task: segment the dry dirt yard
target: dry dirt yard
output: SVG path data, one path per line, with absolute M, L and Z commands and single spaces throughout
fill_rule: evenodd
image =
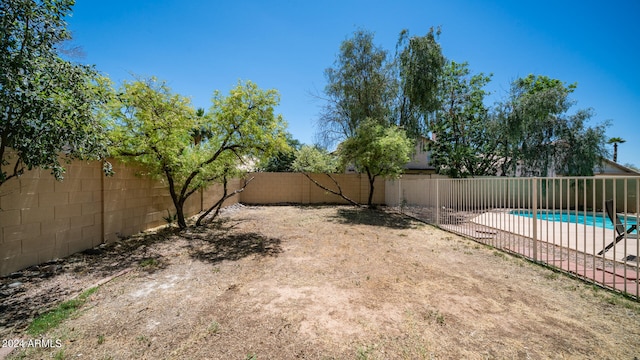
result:
M 40 338 L 61 340 L 62 348 L 14 351 L 9 358 L 110 359 L 560 359 L 633 359 L 640 356 L 640 304 L 499 251 L 396 214 L 346 207 L 239 207 L 225 214 L 221 222 L 206 229 L 142 234 L 64 264 L 63 270 L 39 282 L 34 282 L 23 295 L 75 286 L 66 293 L 83 290 L 97 280 L 125 269 L 133 269 L 101 285 L 76 314 Z M 27 337 L 16 325 L 1 337 Z M 50 285 L 63 278 L 64 284 Z

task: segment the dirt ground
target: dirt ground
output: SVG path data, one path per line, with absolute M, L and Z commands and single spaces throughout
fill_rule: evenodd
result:
M 205 229 L 144 234 L 61 261 L 45 265 L 46 278 L 14 275 L 3 280 L 2 290 L 8 292 L 8 284 L 20 281 L 23 290 L 1 299 L 4 312 L 0 338 L 33 338 L 24 334 L 24 327 L 34 313 L 15 309 L 37 307 L 43 294 L 49 294 L 47 304 L 67 298 L 112 275 L 125 272 L 100 286 L 75 316 L 38 338 L 62 342 L 60 348 L 29 348 L 14 351 L 8 358 L 111 359 L 566 359 L 633 359 L 640 356 L 640 304 L 631 300 L 397 214 L 347 207 L 237 207 L 225 214 L 221 222 Z

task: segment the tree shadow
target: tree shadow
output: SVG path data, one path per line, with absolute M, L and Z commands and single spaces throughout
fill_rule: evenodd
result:
M 181 236 L 180 230 L 174 227 L 166 227 L 150 233 L 143 233 L 135 234 L 111 243 L 105 244 L 71 255 L 68 259 L 72 261 L 77 260 L 76 266 L 72 267 L 72 271 L 78 273 L 89 272 L 100 277 L 105 277 L 126 269 L 141 266 L 148 272 L 152 272 L 165 267 L 164 256 L 158 253 L 154 250 L 154 246 L 174 240 L 176 236 Z M 154 266 L 147 266 L 150 264 Z
M 78 284 L 83 284 L 107 278 L 128 269 L 139 269 L 150 273 L 165 268 L 168 262 L 162 254 L 155 250 L 156 245 L 174 240 L 176 235 L 181 236 L 176 228 L 165 228 L 156 231 L 133 235 L 108 244 L 104 244 L 73 254 L 61 259 L 55 259 L 42 264 L 29 267 L 0 278 L 0 335 L 6 334 L 13 330 L 23 331 L 32 319 L 39 314 L 56 306 L 71 296 L 87 288 L 78 288 Z M 78 283 L 71 282 L 47 281 L 67 274 L 71 277 L 79 279 Z
M 395 229 L 412 229 L 417 227 L 417 223 L 409 217 L 399 214 L 384 211 L 379 209 L 359 208 L 338 208 L 335 216 L 330 217 L 330 221 L 335 221 L 342 224 L 353 225 L 364 225 L 385 227 Z
M 0 337 L 15 331 L 24 331 L 34 317 L 68 299 L 70 295 L 86 289 L 76 288 L 77 284 L 71 283 L 67 285 L 54 282 L 49 285 L 48 280 L 60 275 L 68 274 L 73 277 L 89 279 L 103 279 L 129 269 L 134 269 L 151 273 L 166 268 L 170 262 L 171 254 L 179 248 L 185 249 L 191 257 L 214 264 L 226 260 L 238 260 L 251 255 L 262 257 L 275 256 L 282 251 L 280 239 L 266 237 L 258 233 L 241 233 L 234 228 L 244 220 L 232 220 L 223 218 L 211 224 L 201 227 L 190 227 L 184 230 L 168 227 L 152 232 L 137 234 L 73 254 L 63 259 L 57 259 L 39 265 L 33 266 L 0 278 Z M 176 242 L 182 239 L 188 240 L 178 245 Z M 28 289 L 40 289 L 35 292 Z
M 254 232 L 249 232 L 245 233 L 228 233 L 210 237 L 201 242 L 190 244 L 190 256 L 195 259 L 213 264 L 216 264 L 225 260 L 235 261 L 253 255 L 257 257 L 269 257 L 276 256 L 282 252 L 281 240 L 277 238 L 270 238 Z

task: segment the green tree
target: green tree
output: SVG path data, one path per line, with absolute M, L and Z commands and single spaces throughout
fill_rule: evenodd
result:
M 339 159 L 335 153 L 330 153 L 324 149 L 318 146 L 303 145 L 296 153 L 295 159 L 292 164 L 293 171 L 302 173 L 306 178 L 317 186 L 326 191 L 342 198 L 351 204 L 357 206 L 361 205 L 350 198 L 345 194 L 336 178 L 331 175 L 341 170 Z M 333 184 L 333 188 L 320 182 L 311 174 L 322 175 L 327 177 Z
M 612 137 L 606 142 L 609 144 L 613 144 L 613 150 L 614 148 L 613 155 L 613 162 L 617 162 L 618 146 L 618 144 L 621 144 L 626 142 L 627 141 L 619 137 Z
M 543 76 L 530 75 L 525 78 L 516 79 L 512 84 L 509 102 L 505 106 L 503 127 L 506 131 L 506 136 L 503 136 L 503 149 L 505 156 L 503 173 L 514 172 L 519 165 L 523 175 L 546 176 L 552 162 L 553 142 L 557 137 L 557 131 L 559 127 L 559 118 L 572 104 L 568 98 L 569 94 L 574 91 L 576 84 L 566 85 L 559 80 Z
M 225 184 L 225 197 L 227 179 L 244 174 L 240 167 L 244 162 L 264 159 L 285 148 L 284 130 L 285 124 L 281 117 L 274 114 L 274 107 L 278 104 L 279 96 L 276 90 L 261 90 L 253 82 L 239 83 L 226 97 L 215 91 L 213 99 L 213 104 L 208 113 L 194 111 L 187 98 L 172 93 L 165 83 L 150 79 L 146 81 L 124 82 L 118 101 L 114 107 L 115 125 L 111 134 L 114 143 L 113 154 L 118 157 L 142 165 L 148 175 L 165 180 L 175 207 L 179 228 L 185 228 L 184 204 L 192 194 L 213 182 L 219 182 Z M 213 207 L 222 205 L 221 200 Z
M 297 139 L 294 139 L 290 133 L 286 133 L 286 141 L 289 149 L 280 151 L 276 154 L 270 158 L 264 163 L 259 166 L 260 171 L 271 172 L 294 172 L 292 165 L 296 158 L 296 153 L 302 145 Z
M 567 176 L 594 176 L 594 167 L 602 162 L 603 155 L 607 153 L 605 132 L 608 125 L 607 122 L 591 127 L 586 126 L 586 122 L 593 116 L 591 110 L 580 110 L 566 119 L 561 124 L 559 139 L 554 144 L 554 159 L 555 171 L 560 174 Z
M 490 77 L 483 74 L 471 75 L 467 63 L 457 63 L 450 60 L 444 68 L 440 81 L 439 94 L 439 108 L 430 128 L 435 137 L 435 141 L 431 143 L 432 161 L 438 172 L 456 178 L 460 177 L 494 175 L 498 161 L 498 157 L 496 153 L 497 143 L 493 131 L 495 127 L 489 118 L 488 110 L 484 103 L 484 98 L 487 93 L 483 88 L 490 82 Z
M 353 163 L 357 172 L 367 174 L 369 185 L 368 206 L 373 207 L 374 182 L 378 178 L 397 178 L 404 171 L 404 167 L 410 160 L 410 156 L 413 150 L 413 141 L 408 139 L 404 130 L 395 126 L 384 126 L 373 120 L 369 120 L 361 124 L 354 135 L 340 144 L 338 151 L 343 167 Z
M 339 54 L 333 67 L 325 70 L 325 75 L 328 83 L 325 88 L 326 104 L 319 119 L 320 135 L 324 142 L 329 145 L 341 140 L 354 136 L 359 126 L 367 119 L 374 119 L 379 122 L 388 124 L 391 118 L 391 105 L 394 99 L 395 90 L 394 86 L 395 82 L 386 51 L 374 45 L 372 33 L 360 30 L 354 33 L 353 37 L 342 42 Z
M 75 159 L 100 159 L 106 154 L 104 125 L 99 114 L 111 95 L 109 81 L 97 73 L 92 67 L 76 64 L 62 58 L 59 54 L 60 45 L 71 37 L 66 28 L 65 18 L 70 15 L 74 0 L 49 1 L 21 0 L 3 0 L 0 4 L 0 134 L 0 165 L 4 166 L 0 172 L 0 186 L 9 179 L 22 175 L 24 170 L 38 167 L 50 169 L 57 180 L 62 179 L 65 170 L 61 159 L 68 161 Z
M 397 123 L 405 129 L 410 137 L 416 139 L 420 136 L 425 135 L 429 129 L 429 123 L 440 106 L 440 100 L 438 96 L 439 87 L 445 61 L 440 44 L 436 41 L 440 33 L 440 29 L 431 28 L 427 34 L 421 37 L 417 36 L 410 37 L 407 29 L 401 32 L 397 46 L 396 63 L 400 85 L 399 98 L 395 108 Z
M 604 145 L 604 130 L 608 124 L 602 124 L 595 127 L 586 127 L 585 124 L 591 116 L 591 110 L 580 110 L 573 115 L 566 114 L 575 103 L 568 97 L 576 89 L 576 84 L 567 85 L 559 80 L 543 76 L 528 75 L 528 77 L 515 80 L 512 85 L 509 100 L 499 105 L 496 117 L 499 124 L 500 151 L 503 158 L 502 174 L 516 173 L 517 168 L 523 176 L 547 176 L 552 169 L 578 175 L 592 175 L 593 168 L 606 153 Z M 589 147 L 577 146 L 577 139 L 589 140 Z
M 339 169 L 339 162 L 336 156 L 317 146 L 302 145 L 301 148 L 296 151 L 295 159 L 292 164 L 292 167 L 295 172 L 320 173 L 325 173 L 329 174 L 337 172 Z
M 394 176 L 396 172 L 396 160 L 403 159 L 402 167 L 409 161 L 409 157 L 399 150 L 406 143 L 411 143 L 406 137 L 405 132 L 396 127 L 398 112 L 394 107 L 397 103 L 399 84 L 397 77 L 397 62 L 389 58 L 386 51 L 374 45 L 372 33 L 360 30 L 354 33 L 353 37 L 342 42 L 339 54 L 332 68 L 327 69 L 325 73 L 328 83 L 325 89 L 327 103 L 320 117 L 320 135 L 326 144 L 332 144 L 336 141 L 341 140 L 338 153 L 343 167 L 348 163 L 355 164 L 357 171 L 367 173 L 370 184 L 370 194 L 368 202 L 371 206 L 374 182 L 377 177 Z M 333 193 L 344 197 L 335 179 L 330 177 L 339 190 Z M 328 191 L 327 187 L 308 177 L 317 185 Z M 309 172 L 306 168 L 305 174 Z

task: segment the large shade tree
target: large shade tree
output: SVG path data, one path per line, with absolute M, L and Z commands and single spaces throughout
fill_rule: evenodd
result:
M 599 124 L 592 128 L 586 125 L 592 115 L 591 110 L 580 110 L 573 114 L 567 112 L 576 103 L 568 97 L 576 89 L 576 84 L 566 84 L 559 80 L 541 75 L 531 75 L 516 80 L 512 84 L 509 99 L 499 105 L 496 117 L 501 131 L 498 133 L 500 153 L 504 160 L 502 164 L 502 175 L 519 174 L 525 176 L 548 176 L 552 171 L 574 175 L 592 175 L 594 166 L 606 155 L 604 131 L 608 123 Z
M 410 107 L 420 89 L 427 87 L 429 80 L 417 74 L 425 69 L 410 64 L 424 58 L 422 43 L 414 39 L 408 40 L 412 50 L 401 51 L 403 62 L 390 58 L 387 52 L 374 44 L 372 32 L 356 31 L 352 37 L 342 42 L 339 54 L 333 66 L 326 70 L 327 84 L 325 91 L 327 102 L 320 119 L 321 137 L 331 143 L 340 141 L 337 153 L 343 169 L 350 164 L 359 172 L 367 175 L 370 186 L 369 190 L 368 205 L 372 206 L 375 179 L 379 177 L 397 177 L 407 162 L 413 149 L 413 139 L 407 139 L 405 128 L 409 126 L 414 135 L 420 131 L 412 116 L 405 115 L 416 109 L 414 113 L 424 108 L 417 105 Z M 398 77 L 398 64 L 403 64 L 407 78 L 403 89 L 414 92 L 405 96 L 399 96 L 400 84 Z M 399 111 L 396 106 L 407 106 L 407 110 Z M 413 76 L 407 75 L 412 71 Z M 326 188 L 314 181 L 319 186 Z
M 262 90 L 253 82 L 239 83 L 226 97 L 215 91 L 212 107 L 206 115 L 203 110 L 196 112 L 186 98 L 172 93 L 167 85 L 154 79 L 147 79 L 124 84 L 113 112 L 115 122 L 111 135 L 114 145 L 113 154 L 126 161 L 132 161 L 142 166 L 149 175 L 166 181 L 176 210 L 177 223 L 181 229 L 187 226 L 184 211 L 185 201 L 197 191 L 215 182 L 227 185 L 227 179 L 241 175 L 244 162 L 265 160 L 278 151 L 286 149 L 284 132 L 285 124 L 281 116 L 274 114 L 274 107 L 279 103 L 279 96 L 276 90 Z M 214 206 L 223 204 L 219 201 Z
M 359 126 L 369 118 L 388 123 L 391 119 L 391 106 L 394 100 L 395 90 L 395 81 L 387 52 L 373 43 L 374 33 L 360 30 L 354 33 L 353 37 L 342 42 L 339 53 L 333 67 L 326 69 L 325 74 L 328 83 L 325 88 L 326 102 L 319 120 L 320 136 L 326 145 L 332 145 L 339 141 L 354 136 Z
M 484 105 L 484 100 L 487 93 L 483 88 L 490 82 L 490 77 L 481 73 L 472 75 L 467 63 L 457 63 L 453 61 L 448 61 L 441 74 L 438 92 L 439 108 L 431 124 L 430 129 L 434 136 L 435 141 L 431 142 L 432 164 L 438 172 L 455 178 L 462 177 L 491 175 L 495 174 L 498 157 L 496 153 L 497 144 L 495 134 L 495 125 L 490 118 L 488 108 Z
M 403 30 L 400 34 L 395 62 L 399 84 L 398 100 L 394 109 L 397 119 L 397 123 L 407 131 L 408 136 L 415 139 L 426 134 L 430 129 L 430 124 L 440 106 L 441 100 L 438 96 L 443 72 L 446 60 L 442 53 L 441 45 L 436 41 L 440 33 L 440 29 L 431 28 L 425 36 L 410 36 L 408 30 Z
M 0 186 L 9 179 L 22 175 L 24 170 L 39 167 L 50 169 L 57 179 L 62 179 L 65 170 L 61 159 L 98 159 L 106 154 L 104 127 L 99 113 L 111 95 L 108 80 L 97 73 L 93 67 L 73 63 L 62 56 L 60 50 L 64 42 L 72 37 L 66 27 L 65 17 L 70 16 L 74 0 L 49 1 L 43 0 L 2 0 L 0 4 L 0 163 L 2 167 L 0 173 Z

